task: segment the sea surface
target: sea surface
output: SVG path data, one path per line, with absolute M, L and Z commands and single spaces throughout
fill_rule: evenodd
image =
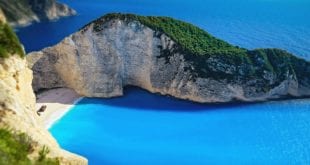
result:
M 299 56 L 310 59 L 310 0 L 90 0 L 61 0 L 79 12 L 78 16 L 66 18 L 55 22 L 44 22 L 32 25 L 25 28 L 18 29 L 18 35 L 25 46 L 27 52 L 40 50 L 45 47 L 54 45 L 70 34 L 75 32 L 89 22 L 107 13 L 113 12 L 132 13 L 143 15 L 165 16 L 169 16 L 192 23 L 204 29 L 213 35 L 228 42 L 242 47 L 251 49 L 258 48 L 269 48 L 271 47 L 284 49 Z
M 88 158 L 90 165 L 99 165 L 106 164 L 119 165 L 200 164 L 299 164 L 310 164 L 310 99 L 261 103 L 255 104 L 203 105 L 148 93 L 138 88 L 128 88 L 124 97 L 109 99 L 100 99 L 88 98 L 84 99 L 50 129 L 62 147 L 68 150 L 82 155 Z M 79 16 L 69 17 L 53 22 L 42 22 L 26 27 L 17 29 L 18 34 L 27 52 L 40 50 L 45 47 L 53 45 L 91 21 L 107 13 L 113 12 L 132 13 L 144 15 L 169 16 L 195 24 L 215 36 L 238 46 L 250 49 L 275 47 L 284 49 L 301 57 L 310 60 L 310 0 L 161 0 L 61 0 L 77 10 Z
M 87 157 L 90 165 L 191 165 L 224 164 L 239 164 L 306 165 L 310 164 L 310 107 L 309 100 L 281 101 L 256 104 L 203 105 L 148 93 L 143 90 L 135 88 L 130 88 L 125 91 L 125 96 L 111 99 L 100 99 L 88 98 L 84 99 L 50 129 L 50 131 L 63 148 Z

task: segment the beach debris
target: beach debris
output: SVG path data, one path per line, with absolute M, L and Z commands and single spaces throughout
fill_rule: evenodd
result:
M 38 111 L 37 110 L 37 115 L 40 116 L 42 112 L 43 113 L 46 109 L 47 107 L 48 106 L 44 105 L 43 106 L 42 105 Z

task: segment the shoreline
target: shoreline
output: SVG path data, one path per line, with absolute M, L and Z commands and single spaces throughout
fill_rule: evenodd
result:
M 41 112 L 39 116 L 46 129 L 50 129 L 54 124 L 70 111 L 73 107 L 75 105 L 79 102 L 84 98 L 77 94 L 74 90 L 66 88 L 58 88 L 54 89 L 51 89 L 37 94 L 36 105 L 36 112 L 41 107 L 46 104 L 46 108 L 44 112 Z

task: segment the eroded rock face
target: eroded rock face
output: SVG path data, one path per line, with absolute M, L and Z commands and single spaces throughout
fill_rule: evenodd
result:
M 30 142 L 34 150 L 29 156 L 32 159 L 38 159 L 38 153 L 44 146 L 49 148 L 50 152 L 47 156 L 53 158 L 57 158 L 61 164 L 68 165 L 83 165 L 87 164 L 87 160 L 84 158 L 61 149 L 57 142 L 45 128 L 43 123 L 36 113 L 35 104 L 36 100 L 32 85 L 33 73 L 28 67 L 26 59 L 17 54 L 8 54 L 8 57 L 0 57 L 0 128 L 10 129 L 10 130 L 26 134 L 30 138 Z M 0 8 L 0 23 L 5 23 L 7 22 Z M 5 38 L 2 38 L 0 44 L 4 44 Z
M 34 158 L 38 157 L 38 152 L 43 146 L 47 146 L 51 151 L 48 157 L 56 157 L 60 159 L 61 164 L 78 164 L 82 165 L 87 164 L 87 160 L 83 158 L 76 155 L 70 153 L 61 149 L 58 144 L 55 140 L 45 128 L 39 117 L 37 116 L 35 108 L 35 96 L 33 92 L 31 84 L 32 80 L 32 71 L 27 67 L 26 60 L 21 58 L 17 55 L 6 58 L 0 58 L 0 127 L 8 128 L 15 131 L 24 132 L 32 139 L 32 143 L 36 152 L 31 152 L 33 153 L 29 156 Z
M 0 0 L 0 7 L 3 11 L 10 25 L 15 26 L 24 26 L 28 25 L 33 22 L 39 22 L 42 20 L 54 20 L 60 18 L 60 17 L 71 16 L 76 14 L 76 11 L 72 9 L 65 4 L 60 3 L 55 0 Z
M 218 75 L 203 76 L 195 75 L 191 72 L 195 66 L 188 60 L 186 60 L 186 55 L 176 49 L 178 46 L 173 40 L 163 33 L 154 30 L 142 24 L 138 21 L 127 21 L 119 19 L 113 19 L 111 20 L 101 21 L 100 25 L 93 23 L 87 26 L 78 32 L 66 38 L 61 42 L 55 46 L 43 50 L 39 52 L 30 53 L 27 58 L 34 73 L 33 87 L 36 91 L 42 89 L 46 89 L 58 87 L 68 87 L 73 89 L 81 95 L 89 97 L 113 97 L 122 95 L 124 86 L 131 85 L 140 87 L 149 91 L 184 99 L 205 103 L 222 102 L 228 102 L 236 100 L 245 101 L 259 101 L 287 96 L 303 96 L 310 95 L 310 82 L 309 77 L 299 81 L 296 76 L 289 71 L 280 79 L 275 73 L 269 72 L 262 72 L 262 78 L 247 79 L 244 75 L 247 70 L 247 66 L 232 66 L 223 59 L 215 57 L 210 57 L 206 62 L 210 71 L 220 72 L 233 77 L 231 80 L 225 78 L 216 78 Z M 305 65 L 306 73 L 310 73 L 310 66 Z M 258 86 L 264 86 L 264 89 L 258 89 Z M 164 56 L 168 52 L 170 56 Z M 255 59 L 256 63 L 261 59 Z M 232 75 L 237 72 L 238 76 Z

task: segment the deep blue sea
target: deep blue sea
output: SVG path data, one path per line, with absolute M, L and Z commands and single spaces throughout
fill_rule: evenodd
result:
M 61 0 L 77 10 L 79 16 L 62 19 L 56 22 L 45 22 L 33 25 L 25 28 L 19 29 L 18 35 L 25 46 L 27 52 L 41 49 L 47 46 L 54 45 L 70 34 L 76 31 L 84 25 L 97 18 L 107 13 L 112 12 L 134 13 L 144 15 L 169 16 L 192 23 L 206 30 L 213 35 L 235 45 L 251 49 L 258 48 L 268 48 L 270 47 L 281 48 L 300 56 L 310 59 L 310 0 L 90 0 Z
M 128 88 L 124 97 L 109 99 L 84 99 L 50 129 L 62 147 L 68 150 L 82 155 L 88 158 L 90 165 L 137 165 L 186 164 L 190 165 L 203 164 L 277 164 L 281 165 L 302 164 L 310 164 L 310 99 L 287 101 L 269 102 L 256 104 L 203 105 L 148 93 L 138 88 Z M 147 15 L 171 16 L 194 24 L 206 30 L 213 35 L 235 45 L 251 49 L 272 47 L 284 49 L 306 59 L 310 60 L 310 0 L 304 0 L 143 0 L 61 0 L 77 10 L 78 16 L 65 18 L 54 22 L 42 22 L 18 29 L 18 35 L 25 46 L 27 52 L 41 49 L 47 46 L 52 46 L 87 23 L 109 12 L 120 12 Z

